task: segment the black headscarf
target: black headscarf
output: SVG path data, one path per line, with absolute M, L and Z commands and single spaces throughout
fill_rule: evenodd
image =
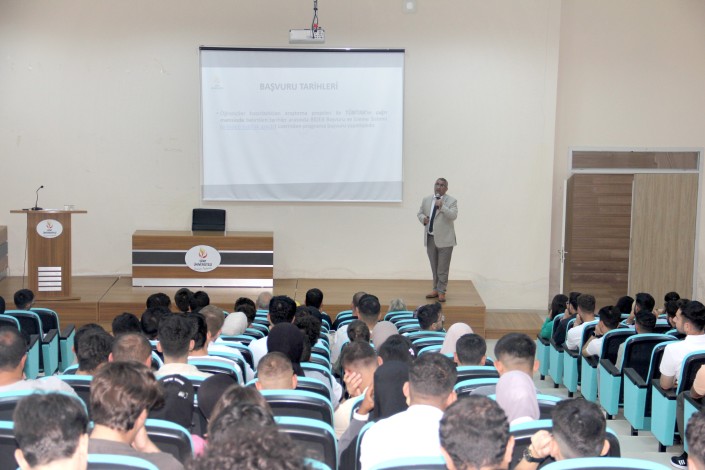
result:
M 373 419 L 376 421 L 389 417 L 395 414 L 406 410 L 408 406 L 406 402 L 406 398 L 403 393 L 403 384 L 409 380 L 409 366 L 407 363 L 398 361 L 386 361 L 374 372 L 374 404 Z
M 198 390 L 198 407 L 206 418 L 206 420 L 210 420 L 212 412 L 216 404 L 225 391 L 228 388 L 239 383 L 230 374 L 215 374 L 203 381 Z
M 291 360 L 294 372 L 301 377 L 305 376 L 300 364 L 302 355 L 304 350 L 304 333 L 291 323 L 281 323 L 273 327 L 267 338 L 267 342 L 268 352 L 279 352 L 284 354 Z

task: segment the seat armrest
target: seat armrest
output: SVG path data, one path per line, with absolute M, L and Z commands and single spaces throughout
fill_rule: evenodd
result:
M 537 336 L 537 340 L 541 343 L 546 346 L 550 346 L 550 341 L 546 339 L 539 336 Z
M 27 347 L 28 350 L 32 349 L 39 339 L 39 335 L 35 334 L 36 335 L 30 335 L 29 339 L 29 343 Z
M 694 399 L 696 398 L 691 397 L 690 393 L 685 393 L 684 395 L 684 399 L 686 400 L 699 411 L 703 408 L 703 403 L 701 403 L 699 399 Z
M 557 350 L 559 352 L 563 352 L 564 350 L 564 349 L 562 345 L 557 345 L 553 339 L 551 339 L 550 342 L 551 346 Z
M 636 370 L 632 368 L 625 368 L 623 372 L 626 379 L 627 378 L 639 388 L 646 388 L 647 384 L 644 380 Z
M 75 330 L 75 326 L 72 324 L 68 324 L 60 333 L 60 339 L 65 339 L 69 337 Z
M 602 358 L 604 359 L 600 359 L 599 363 L 602 367 L 605 370 L 612 376 L 616 377 L 621 375 L 621 373 L 619 369 L 613 364 L 611 360 Z
M 576 349 L 577 350 L 564 349 L 564 352 L 571 356 L 573 358 L 579 358 L 581 354 L 580 350 Z
M 676 399 L 676 388 L 665 390 L 660 386 L 660 379 L 653 379 L 652 384 L 653 388 L 660 394 L 666 398 L 674 400 Z
M 589 366 L 593 368 L 597 368 L 599 361 L 599 357 L 594 355 L 590 355 L 592 356 L 585 357 L 583 356 Z
M 59 332 L 56 329 L 52 329 L 45 333 L 43 338 L 42 339 L 42 343 L 47 344 L 52 342 L 57 336 Z

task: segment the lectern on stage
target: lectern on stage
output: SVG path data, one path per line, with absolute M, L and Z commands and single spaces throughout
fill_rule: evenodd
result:
M 27 215 L 27 223 L 29 288 L 34 291 L 37 299 L 70 300 L 79 298 L 71 295 L 71 214 L 86 214 L 86 210 L 12 210 L 11 213 Z

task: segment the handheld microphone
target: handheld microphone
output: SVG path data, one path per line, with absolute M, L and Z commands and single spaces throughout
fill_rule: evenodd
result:
M 436 200 L 440 199 L 441 197 L 442 196 L 438 193 L 434 193 L 436 194 L 434 196 Z
M 37 206 L 38 202 L 38 193 L 40 189 L 44 188 L 44 186 L 42 184 L 36 191 L 36 193 L 35 206 L 30 209 L 30 210 L 34 211 L 43 210 L 43 209 Z

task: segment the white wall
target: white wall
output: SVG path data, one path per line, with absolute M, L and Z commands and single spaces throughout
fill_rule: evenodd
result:
M 560 246 L 562 225 L 563 181 L 567 176 L 569 148 L 577 146 L 625 148 L 705 147 L 705 1 L 628 0 L 592 2 L 565 0 L 562 4 L 558 98 L 553 193 L 550 293 L 557 293 L 559 288 L 559 260 L 557 251 Z M 695 298 L 702 299 L 705 292 L 705 234 L 701 200 L 697 268 L 698 274 Z
M 386 278 L 428 279 L 430 275 L 416 212 L 422 196 L 431 193 L 434 180 L 441 175 L 449 179 L 450 193 L 459 199 L 458 242 L 451 268 L 451 278 L 473 280 L 489 308 L 543 308 L 548 291 L 551 208 L 561 4 L 556 0 L 419 0 L 416 14 L 404 14 L 398 0 L 360 0 L 353 2 L 320 2 L 320 22 L 327 32 L 327 47 L 406 47 L 404 201 L 400 204 L 349 204 L 235 203 L 209 206 L 227 208 L 229 229 L 274 231 L 275 237 L 275 277 Z M 58 207 L 71 202 L 89 213 L 74 218 L 74 274 L 130 274 L 132 232 L 138 229 L 188 229 L 191 209 L 200 204 L 199 45 L 288 47 L 288 30 L 310 24 L 311 0 L 206 1 L 178 0 L 5 0 L 0 3 L 0 154 L 4 176 L 0 191 L 0 223 L 9 225 L 11 275 L 23 273 L 25 219 L 8 211 L 33 205 L 35 188 L 44 183 L 40 206 Z

